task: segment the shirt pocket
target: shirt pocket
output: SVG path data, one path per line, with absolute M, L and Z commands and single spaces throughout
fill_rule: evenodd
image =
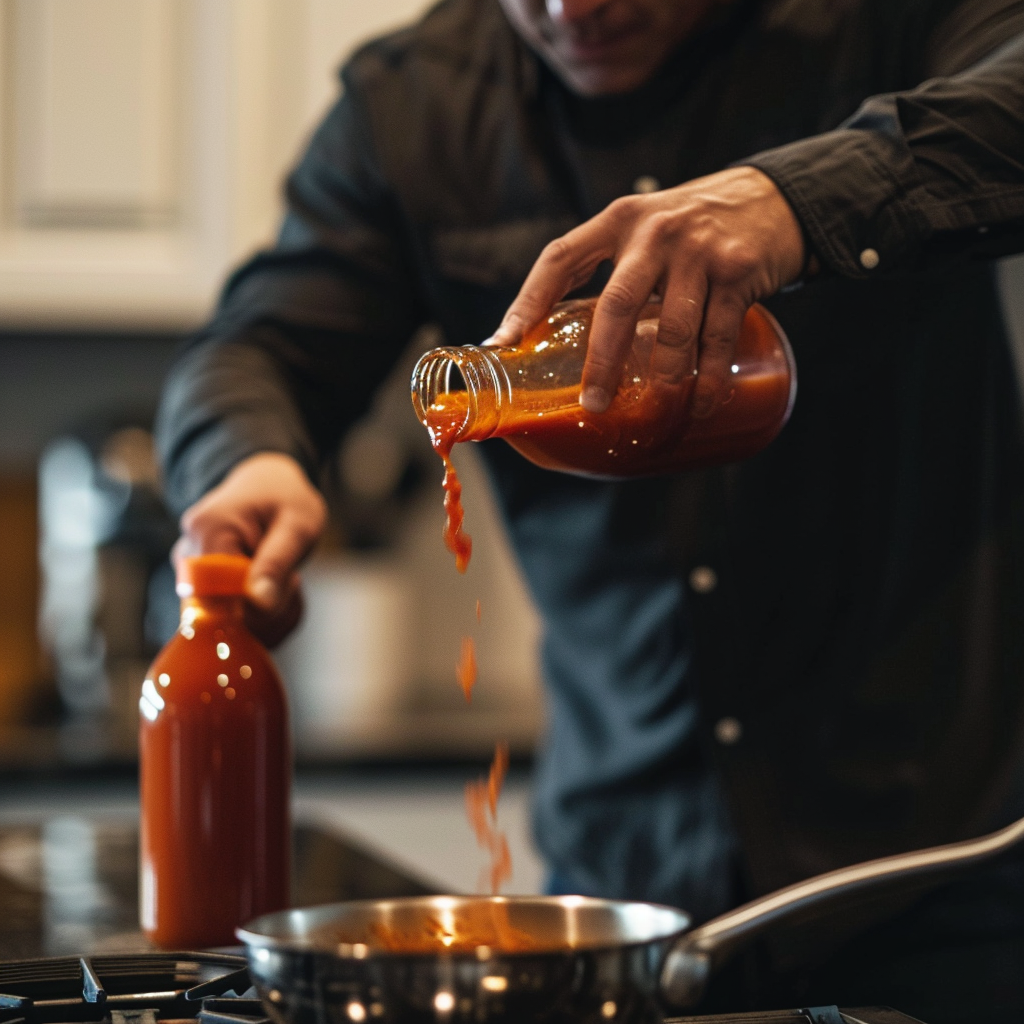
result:
M 449 280 L 486 287 L 518 287 L 523 281 L 546 244 L 564 234 L 580 222 L 569 215 L 515 220 L 486 226 L 435 228 L 432 234 L 431 247 L 433 260 L 439 274 Z

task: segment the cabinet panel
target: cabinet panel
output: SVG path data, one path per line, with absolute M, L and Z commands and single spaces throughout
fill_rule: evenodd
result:
M 170 223 L 179 205 L 177 110 L 182 109 L 180 37 L 184 7 L 181 0 L 15 0 L 11 45 L 15 66 L 12 103 L 16 170 L 12 210 L 17 223 L 28 226 L 142 228 Z
M 280 186 L 303 140 L 337 89 L 334 71 L 346 53 L 366 37 L 405 21 L 425 6 L 424 0 L 390 0 L 369 6 L 353 0 L 0 0 L 0 328 L 190 328 L 205 318 L 230 267 L 272 237 L 281 214 Z

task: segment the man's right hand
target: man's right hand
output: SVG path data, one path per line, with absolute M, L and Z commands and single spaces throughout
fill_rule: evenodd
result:
M 247 588 L 247 624 L 268 647 L 276 646 L 297 624 L 302 614 L 302 599 L 297 568 L 322 534 L 326 521 L 326 503 L 294 458 L 280 453 L 261 453 L 240 462 L 219 485 L 184 512 L 180 522 L 182 534 L 171 555 L 176 568 L 185 556 L 216 552 L 244 554 L 252 558 Z

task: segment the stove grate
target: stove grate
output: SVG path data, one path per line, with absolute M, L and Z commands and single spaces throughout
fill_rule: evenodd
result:
M 0 1024 L 153 1024 L 198 1020 L 204 1024 L 269 1024 L 260 1002 L 253 998 L 244 998 L 252 987 L 243 958 L 229 954 L 183 953 L 53 958 L 0 963 Z

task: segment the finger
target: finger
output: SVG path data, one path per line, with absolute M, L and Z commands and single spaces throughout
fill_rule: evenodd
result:
M 663 288 L 657 339 L 648 371 L 652 381 L 677 388 L 697 371 L 698 345 L 704 314 L 706 295 L 706 279 L 677 273 L 671 276 Z
M 219 553 L 242 554 L 250 555 L 258 543 L 261 531 L 258 523 L 249 517 L 241 515 L 234 509 L 215 497 L 215 491 L 186 510 L 180 521 L 180 527 L 191 554 Z
M 579 226 L 547 245 L 531 269 L 516 298 L 510 306 L 490 342 L 502 346 L 518 343 L 529 329 L 541 321 L 555 303 L 571 291 L 590 280 L 600 263 L 615 256 L 615 238 L 608 217 L 602 214 Z
M 246 602 L 245 613 L 246 625 L 261 641 L 268 648 L 276 647 L 295 627 L 301 618 L 305 606 L 298 574 L 294 572 L 288 579 L 279 607 L 273 610 L 267 610 L 250 602 Z
M 186 534 L 182 534 L 175 543 L 172 548 L 170 556 L 170 560 L 175 567 L 179 566 L 185 558 L 194 556 L 200 553 L 198 547 L 192 539 Z
M 319 530 L 316 525 L 288 510 L 282 510 L 270 525 L 254 554 L 247 585 L 247 596 L 257 605 L 268 610 L 280 607 L 288 593 L 288 582 L 299 564 L 307 555 L 318 538 Z
M 623 367 L 635 336 L 637 320 L 658 281 L 661 270 L 646 251 L 639 251 L 618 265 L 598 299 L 590 331 L 587 354 L 582 376 L 580 402 L 582 407 L 592 413 L 603 413 L 611 403 L 620 383 Z
M 698 373 L 691 410 L 694 417 L 703 418 L 710 416 L 732 393 L 732 368 L 737 343 L 746 310 L 746 303 L 731 294 L 717 293 L 713 288 L 707 303 L 699 344 Z

